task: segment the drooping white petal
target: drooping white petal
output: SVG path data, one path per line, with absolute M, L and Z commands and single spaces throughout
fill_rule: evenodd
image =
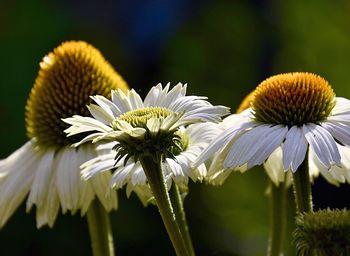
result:
M 62 212 L 65 213 L 68 209 L 72 209 L 72 204 L 70 199 L 69 186 L 69 172 L 71 172 L 69 162 L 67 164 L 67 160 L 69 161 L 69 155 L 70 154 L 66 155 L 64 150 L 60 150 L 56 155 L 56 170 L 57 174 L 56 183 L 57 189 L 62 208 Z M 79 166 L 75 166 L 76 170 L 79 174 Z
M 0 227 L 3 227 L 8 220 L 14 212 L 24 200 L 29 191 L 34 178 L 36 174 L 38 163 L 41 157 L 41 153 L 34 150 L 34 143 L 31 141 L 29 141 L 20 148 L 13 153 L 5 159 L 1 160 L 1 168 L 5 169 L 6 176 L 1 177 L 0 195 Z M 27 168 L 23 168 L 24 165 Z
M 334 107 L 331 112 L 331 116 L 340 115 L 350 115 L 350 100 L 347 99 L 342 97 L 335 97 L 336 103 Z
M 133 169 L 135 164 L 129 161 L 124 168 L 119 168 L 113 172 L 112 178 L 110 182 L 110 183 L 112 187 L 119 188 L 123 187 L 127 182 L 132 173 L 132 169 Z
M 321 126 L 312 123 L 307 124 L 302 126 L 303 132 L 308 142 L 320 161 L 325 167 L 330 168 L 334 164 L 340 165 L 340 156 L 338 148 L 333 138 L 329 132 Z
M 341 123 L 346 125 L 350 125 L 350 114 L 337 114 L 339 115 L 329 116 L 327 119 L 327 121 L 335 122 L 337 123 Z
M 340 142 L 346 145 L 349 145 L 350 147 L 350 126 L 342 123 L 331 121 L 326 121 L 321 124 L 323 128 L 324 128 L 336 139 Z
M 282 182 L 284 182 L 284 170 L 282 158 L 283 156 L 283 152 L 282 147 L 277 147 L 272 153 L 269 157 L 264 164 L 264 168 L 269 177 L 273 183 L 277 186 Z
M 139 198 L 145 208 L 149 203 L 154 203 L 154 198 L 151 190 L 148 185 L 140 185 L 134 186 L 130 183 L 128 183 L 126 191 L 127 193 L 127 197 L 130 197 L 131 192 L 135 192 Z
M 47 224 L 49 227 L 53 227 L 55 221 L 58 214 L 60 203 L 59 205 L 59 200 L 57 190 L 55 184 L 55 177 L 51 177 L 49 181 L 46 193 L 44 199 L 43 203 L 41 205 L 37 205 L 36 210 L 36 212 L 37 228 L 41 228 L 42 226 Z
M 313 175 L 316 176 L 319 174 L 317 173 L 321 173 L 324 178 L 330 183 L 337 186 L 339 185 L 339 182 L 333 178 L 333 177 L 329 171 L 325 166 L 323 163 L 321 163 L 318 157 L 315 153 L 314 153 L 310 155 L 309 162 L 309 171 L 315 174 Z
M 131 184 L 135 185 L 133 186 L 140 185 L 145 185 L 147 179 L 145 174 L 141 166 L 142 165 L 135 165 L 133 169 L 133 173 L 131 177 Z
M 227 155 L 223 165 L 224 165 L 224 168 L 235 168 L 247 163 L 249 168 L 257 164 L 261 164 L 282 142 L 287 132 L 287 127 L 283 127 L 278 125 L 274 126 L 262 124 L 244 133 L 233 143 L 231 148 Z
M 55 152 L 52 150 L 47 150 L 42 156 L 38 164 L 38 167 L 31 189 L 27 202 L 27 210 L 28 212 L 33 204 L 39 207 L 44 204 L 45 198 L 48 191 L 50 182 L 51 182 L 52 178 L 56 176 L 56 172 L 52 170 L 53 159 Z
M 115 157 L 115 153 L 110 153 L 112 154 L 108 154 L 96 157 L 87 162 L 82 165 L 81 166 L 81 175 L 82 179 L 86 180 L 91 178 L 93 176 L 98 174 L 98 173 L 110 170 L 114 167 L 116 160 L 114 159 Z
M 238 134 L 246 129 L 248 129 L 257 125 L 255 122 L 249 121 L 250 122 L 243 123 L 239 125 L 229 128 L 221 134 L 205 149 L 203 151 L 194 162 L 191 167 L 196 167 L 203 163 L 210 157 L 215 153 L 226 146 L 226 144 L 232 140 Z
M 333 181 L 334 184 L 344 183 L 346 182 L 350 183 L 350 149 L 349 147 L 343 146 L 337 143 L 337 146 L 339 150 L 341 157 L 341 164 L 342 165 L 338 166 L 333 165 L 329 170 L 324 167 L 323 167 L 322 174 L 324 173 L 323 172 L 327 172 L 328 177 L 332 177 L 328 179 Z
M 80 189 L 80 184 L 81 180 L 80 175 L 80 165 L 79 160 L 74 148 L 65 147 L 59 151 L 54 159 L 57 163 L 57 174 L 56 183 L 57 189 L 61 204 L 63 213 L 70 209 L 74 214 L 78 209 L 79 205 Z
M 182 182 L 185 178 L 181 167 L 177 162 L 170 158 L 166 158 L 166 162 L 164 165 L 164 167 L 168 172 L 173 174 L 173 177 L 176 182 Z
M 260 148 L 257 145 L 257 151 L 247 163 L 247 167 L 248 169 L 256 165 L 261 165 L 272 153 L 277 147 L 281 145 L 288 131 L 288 127 L 279 126 L 279 129 L 273 130 L 272 128 L 271 131 L 267 135 L 262 137 L 260 142 L 259 145 L 261 145 Z
M 107 211 L 110 211 L 114 209 L 117 209 L 118 205 L 117 195 L 116 191 L 112 190 L 109 185 L 110 185 L 110 181 L 112 177 L 112 175 L 110 171 L 106 171 L 93 176 L 89 181 L 91 181 L 94 190 L 99 200 L 104 207 Z
M 286 139 L 283 145 L 283 169 L 286 171 L 290 169 L 294 172 L 295 172 L 304 160 L 306 156 L 306 153 L 308 144 L 303 132 L 302 130 L 303 129 L 296 126 L 292 126 L 286 135 Z
M 350 183 L 350 148 L 346 146 L 344 146 L 337 144 L 338 146 L 339 151 L 341 156 L 342 166 L 341 170 L 338 171 L 344 176 L 344 177 L 347 182 Z
M 89 208 L 90 205 L 95 196 L 95 193 L 93 189 L 92 185 L 90 181 L 85 181 L 84 179 L 80 178 L 80 193 L 78 205 L 78 208 L 80 208 L 81 216 L 85 215 L 85 214 Z M 77 156 L 79 165 L 80 165 L 93 158 L 96 156 L 96 151 L 94 145 L 88 144 L 89 145 L 84 145 L 79 147 L 76 154 Z
M 57 215 L 59 207 L 59 203 L 57 189 L 55 185 L 56 183 L 56 168 L 52 168 L 54 161 L 54 150 L 46 150 L 39 162 L 37 171 L 28 197 L 27 204 L 27 211 L 29 211 L 34 203 L 36 205 L 36 209 L 37 227 L 39 228 L 47 223 L 51 227 Z

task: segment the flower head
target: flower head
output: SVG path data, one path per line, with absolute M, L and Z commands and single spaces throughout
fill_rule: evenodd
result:
M 309 73 L 288 73 L 271 77 L 262 82 L 253 93 L 249 108 L 239 114 L 230 117 L 226 123 L 226 131 L 221 134 L 216 141 L 209 146 L 196 161 L 195 165 L 201 163 L 210 157 L 217 149 L 222 149 L 213 164 L 221 166 L 221 171 L 236 169 L 244 170 L 266 162 L 279 163 L 274 165 L 277 172 L 290 170 L 296 172 L 306 156 L 309 158 L 310 175 L 316 176 L 320 173 L 331 183 L 336 184 L 350 180 L 349 165 L 350 147 L 350 101 L 343 98 L 336 97 L 329 83 L 319 76 Z M 218 168 L 210 173 L 217 176 L 216 172 Z M 275 181 L 278 183 L 278 174 Z
M 90 140 L 94 142 L 105 140 L 114 142 L 113 146 L 114 152 L 110 152 L 109 156 L 103 155 L 84 165 L 84 176 L 89 177 L 98 172 L 111 169 L 116 169 L 112 181 L 113 186 L 120 187 L 130 180 L 133 185 L 139 184 L 143 185 L 147 181 L 138 158 L 142 156 L 150 156 L 165 162 L 165 170 L 169 177 L 173 177 L 174 181 L 185 180 L 189 177 L 196 179 L 202 177 L 203 167 L 193 170 L 189 165 L 200 152 L 219 131 L 215 124 L 204 124 L 195 126 L 196 123 L 209 122 L 219 122 L 222 116 L 228 113 L 228 108 L 220 106 L 213 106 L 202 97 L 192 96 L 186 96 L 186 85 L 179 84 L 169 91 L 169 84 L 164 88 L 160 85 L 153 87 L 143 102 L 137 93 L 133 90 L 124 93 L 120 90 L 112 91 L 112 102 L 101 96 L 91 97 L 98 105 L 90 104 L 89 109 L 94 118 L 75 116 L 63 120 L 72 125 L 65 131 L 71 136 L 85 132 L 93 132 L 80 141 L 78 145 Z
M 90 45 L 84 42 L 69 41 L 63 44 L 44 57 L 40 65 L 40 70 L 27 102 L 26 111 L 26 125 L 28 137 L 33 138 L 42 146 L 64 146 L 76 142 L 74 139 L 66 137 L 63 131 L 69 126 L 60 119 L 77 114 L 84 116 L 90 115 L 85 106 L 90 102 L 90 95 L 97 94 L 103 95 L 109 97 L 111 89 L 115 89 L 119 88 L 125 91 L 128 89 L 127 85 L 121 77 L 105 59 L 97 49 Z
M 190 124 L 188 127 L 181 127 L 177 132 L 179 147 L 170 147 L 169 149 L 173 157 L 168 156 L 164 158 L 163 164 L 166 182 L 170 188 L 173 179 L 179 185 L 187 185 L 188 177 L 195 181 L 200 181 L 207 175 L 207 167 L 203 164 L 196 168 L 192 168 L 191 164 L 201 152 L 222 130 L 217 124 L 211 123 Z M 101 172 L 110 170 L 114 170 L 113 176 L 110 182 L 110 186 L 114 188 L 120 188 L 127 184 L 127 193 L 128 197 L 134 190 L 136 192 L 143 203 L 147 204 L 152 194 L 148 186 L 146 175 L 140 163 L 132 159 L 126 159 L 126 156 L 120 161 L 116 163 L 115 159 L 117 152 L 111 150 L 119 142 L 110 142 L 112 143 L 103 144 L 97 147 L 100 152 L 99 156 L 87 162 L 82 165 L 82 177 L 86 180 Z
M 325 210 L 321 210 L 314 212 L 299 214 L 296 219 L 296 229 L 293 234 L 296 245 L 297 253 L 299 255 L 347 255 L 350 249 L 350 212 L 345 210 L 338 210 L 340 209 L 333 210 L 327 209 Z
M 77 142 L 77 138 L 67 138 L 63 131 L 67 126 L 61 119 L 75 114 L 90 115 L 85 106 L 90 103 L 89 95 L 97 93 L 109 97 L 110 90 L 120 88 L 126 91 L 127 85 L 119 75 L 103 57 L 99 51 L 92 46 L 84 42 L 69 41 L 64 43 L 45 56 L 40 64 L 40 70 L 27 102 L 26 111 L 26 125 L 29 141 L 7 158 L 0 161 L 0 221 L 0 227 L 3 226 L 23 200 L 29 192 L 27 203 L 27 210 L 31 210 L 31 206 L 36 205 L 37 227 L 47 224 L 52 227 L 61 205 L 63 212 L 70 211 L 74 213 L 80 209 L 83 215 L 96 195 L 107 211 L 117 208 L 117 199 L 115 193 L 109 193 L 107 197 L 105 186 L 109 181 L 111 173 L 107 173 L 96 176 L 89 182 L 81 181 L 80 176 L 80 165 L 84 162 L 97 156 L 94 145 L 85 145 L 76 149 L 69 147 L 71 143 Z

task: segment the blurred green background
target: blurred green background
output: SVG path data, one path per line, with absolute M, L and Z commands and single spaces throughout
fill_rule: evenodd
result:
M 83 1 L 6 0 L 0 2 L 0 99 L 0 157 L 4 158 L 25 143 L 24 110 L 27 97 L 34 82 L 42 57 L 65 40 L 85 40 L 99 49 L 131 86 L 144 95 L 150 87 L 160 82 L 187 82 L 190 94 L 209 96 L 211 103 L 229 105 L 234 112 L 243 97 L 265 78 L 277 73 L 295 71 L 307 71 L 319 74 L 330 82 L 338 96 L 350 97 L 350 2 L 343 0 L 293 0 L 277 1 L 195 0 Z M 235 173 L 221 187 L 212 187 L 201 184 L 190 184 L 190 192 L 185 202 L 190 228 L 198 255 L 265 255 L 269 228 L 268 201 L 266 195 L 267 179 L 262 169 L 257 168 L 243 174 Z M 0 232 L 0 255 L 91 255 L 86 221 L 78 216 L 60 215 L 53 229 L 48 228 L 36 229 L 34 211 L 27 215 L 23 204 Z M 111 214 L 117 251 L 121 255 L 174 255 L 155 206 L 144 208 L 135 196 L 127 200 L 123 189 L 119 194 L 119 209 Z M 336 207 L 349 207 L 349 186 L 331 187 L 320 177 L 313 188 L 315 196 L 315 208 Z M 293 255 L 292 245 L 286 241 L 287 255 Z M 290 195 L 290 215 L 293 210 L 292 196 Z M 289 239 L 292 228 L 291 222 L 288 233 Z

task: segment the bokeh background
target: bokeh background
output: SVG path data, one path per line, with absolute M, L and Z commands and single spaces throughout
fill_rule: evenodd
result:
M 0 157 L 4 158 L 27 141 L 23 117 L 26 100 L 37 74 L 40 60 L 64 40 L 84 40 L 96 46 L 132 87 L 144 96 L 150 87 L 160 82 L 187 82 L 190 94 L 206 95 L 212 103 L 230 106 L 234 112 L 243 97 L 265 78 L 276 73 L 295 71 L 308 71 L 322 75 L 332 84 L 338 96 L 350 97 L 350 2 L 345 0 L 283 0 L 251 0 L 247 1 L 231 0 L 158 0 L 116 1 L 20 0 L 14 1 L 6 0 L 0 2 Z M 257 168 L 243 174 L 234 173 L 221 187 L 212 187 L 202 184 L 190 184 L 190 192 L 185 202 L 190 228 L 198 255 L 265 255 L 269 225 L 268 209 L 269 202 L 266 196 L 267 179 L 262 169 Z M 78 215 L 60 215 L 53 229 L 46 227 L 36 230 L 34 210 L 27 215 L 23 204 L 0 232 L 0 255 L 91 255 L 86 221 Z M 156 208 L 152 206 L 144 208 L 135 196 L 127 200 L 124 189 L 119 192 L 119 209 L 111 215 L 118 255 L 174 255 Z M 315 208 L 349 207 L 349 185 L 343 185 L 338 188 L 329 185 L 320 177 L 313 187 Z M 285 243 L 289 255 L 293 255 L 293 249 L 289 241 Z M 289 210 L 292 218 L 293 202 L 290 192 Z M 292 222 L 290 224 L 287 238 L 291 238 Z

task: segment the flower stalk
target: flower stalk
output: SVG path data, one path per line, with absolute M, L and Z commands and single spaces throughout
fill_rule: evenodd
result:
M 271 227 L 270 234 L 268 250 L 268 256 L 280 256 L 284 255 L 283 251 L 283 246 L 285 237 L 287 212 L 287 193 L 288 189 L 287 185 L 286 180 L 287 175 L 285 173 L 285 182 L 281 182 L 277 187 L 271 180 L 269 183 L 269 191 L 271 211 L 270 214 L 271 217 L 270 222 Z
M 308 167 L 308 157 L 305 157 L 304 161 L 303 162 L 299 167 L 296 172 L 293 173 L 293 182 L 294 192 L 297 209 L 299 213 L 307 212 L 311 212 L 313 207 L 312 206 L 312 202 L 311 185 Z M 307 152 L 306 155 L 308 154 Z
M 169 192 L 169 196 L 171 201 L 175 215 L 176 220 L 183 238 L 185 243 L 186 243 L 187 249 L 190 255 L 193 256 L 195 255 L 194 249 L 191 237 L 188 226 L 184 209 L 183 204 L 183 200 L 180 193 L 179 188 L 175 183 L 173 183 Z
M 93 256 L 115 256 L 114 248 L 112 231 L 108 213 L 105 210 L 102 205 L 98 200 L 94 200 L 91 204 L 87 213 L 87 218 L 91 243 L 93 254 Z
M 174 248 L 177 255 L 185 256 L 190 255 L 187 249 L 187 247 L 182 237 L 174 212 L 169 196 L 166 186 L 164 176 L 162 169 L 162 156 L 160 155 L 154 157 L 142 155 L 139 159 L 145 173 L 150 186 L 154 196 L 161 216 L 166 229 Z

